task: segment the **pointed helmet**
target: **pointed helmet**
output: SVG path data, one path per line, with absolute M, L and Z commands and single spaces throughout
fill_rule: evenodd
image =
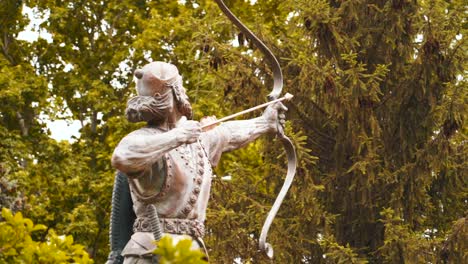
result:
M 155 96 L 165 94 L 170 88 L 177 103 L 177 106 L 182 115 L 185 115 L 188 119 L 192 119 L 192 109 L 182 83 L 182 79 L 176 66 L 172 64 L 164 62 L 157 61 L 146 64 L 143 68 L 136 70 L 134 74 L 137 79 L 136 89 L 139 96 Z

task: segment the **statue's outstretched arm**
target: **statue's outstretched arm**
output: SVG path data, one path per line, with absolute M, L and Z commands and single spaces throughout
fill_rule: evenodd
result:
M 263 134 L 268 133 L 276 133 L 284 123 L 284 111 L 288 110 L 281 103 L 277 103 L 268 107 L 265 111 L 262 116 L 253 119 L 227 122 L 224 123 L 218 128 L 227 131 L 229 140 L 222 151 L 231 151 L 242 147 L 253 141 Z

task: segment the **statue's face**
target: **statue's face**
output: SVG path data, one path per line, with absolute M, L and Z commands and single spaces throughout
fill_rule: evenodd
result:
M 157 101 L 166 100 L 168 111 L 171 112 L 176 109 L 183 115 L 190 119 L 192 116 L 192 111 L 191 106 L 182 84 L 182 80 L 176 67 L 172 64 L 161 62 L 153 62 L 146 65 L 141 69 L 135 71 L 135 75 L 137 78 L 137 91 L 140 96 L 153 96 Z M 175 99 L 177 103 L 177 108 L 175 108 Z M 172 88 L 167 85 L 175 86 Z

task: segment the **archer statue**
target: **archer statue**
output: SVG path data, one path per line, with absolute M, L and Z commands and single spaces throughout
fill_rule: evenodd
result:
M 217 165 L 223 152 L 234 150 L 245 146 L 263 134 L 282 131 L 285 107 L 279 102 L 270 104 L 261 116 L 249 120 L 231 121 L 215 125 L 216 121 L 214 117 L 203 118 L 200 122 L 192 120 L 192 108 L 185 91 L 181 77 L 176 66 L 163 62 L 152 62 L 135 71 L 137 96 L 130 99 L 127 104 L 126 117 L 131 122 L 147 122 L 147 126 L 132 132 L 123 138 L 115 149 L 112 158 L 112 165 L 118 170 L 114 186 L 110 232 L 111 248 L 108 263 L 152 263 L 152 252 L 156 247 L 153 242 L 160 239 L 162 235 L 170 235 L 175 242 L 188 237 L 192 239 L 192 248 L 201 250 L 207 253 L 202 239 L 205 231 L 204 224 L 213 174 L 212 167 Z

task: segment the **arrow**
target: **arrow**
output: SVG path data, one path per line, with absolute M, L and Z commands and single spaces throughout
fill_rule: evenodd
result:
M 274 100 L 254 107 L 250 108 L 234 114 L 227 116 L 208 124 L 201 126 L 202 130 L 206 129 L 212 126 L 216 125 L 220 123 L 234 118 L 241 115 L 263 108 L 275 103 L 281 102 L 286 100 L 287 101 L 291 100 L 293 98 L 293 94 L 287 93 L 282 97 Z

